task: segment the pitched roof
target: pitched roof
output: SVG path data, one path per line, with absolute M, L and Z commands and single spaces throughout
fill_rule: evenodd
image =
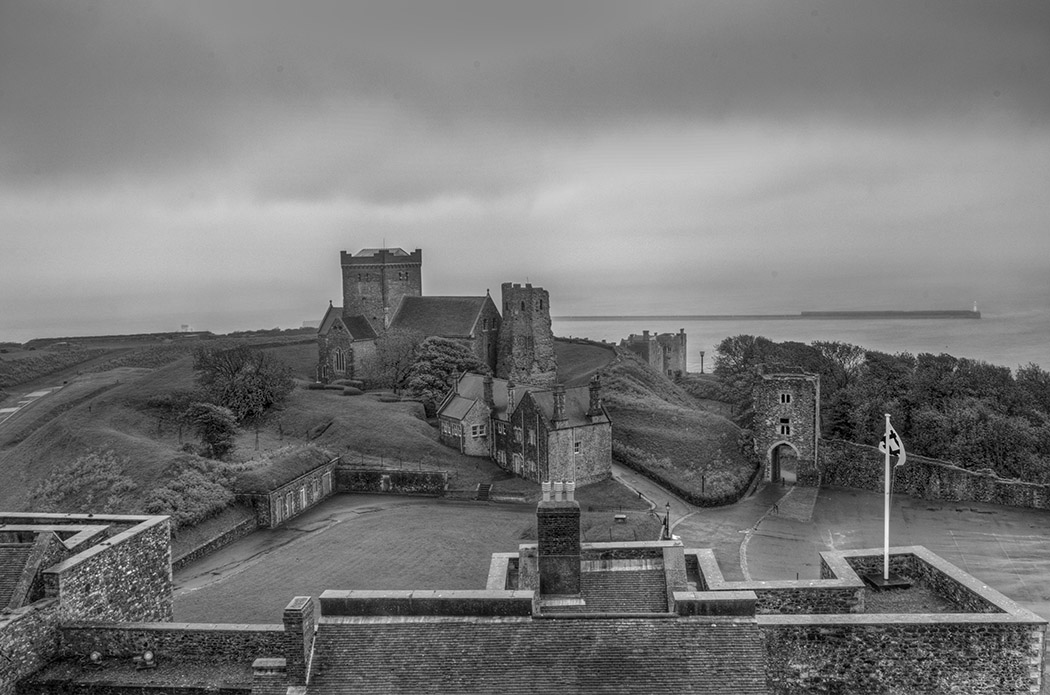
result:
M 463 373 L 454 385 L 451 393 L 439 407 L 439 414 L 459 419 L 468 411 L 470 405 L 464 405 L 463 400 L 471 404 L 484 399 L 484 376 L 472 373 Z M 495 414 L 497 418 L 505 418 L 508 402 L 508 380 L 493 378 L 493 398 L 495 406 Z M 516 385 L 516 398 L 519 402 L 525 393 L 535 390 L 535 387 L 524 385 Z M 461 411 L 459 415 L 455 414 Z
M 6 543 L 0 545 L 0 610 L 7 607 L 12 597 L 33 547 L 33 543 Z
M 486 303 L 492 301 L 488 296 L 472 297 L 427 297 L 405 296 L 401 301 L 391 321 L 390 327 L 416 331 L 428 336 L 457 337 L 471 337 Z
M 760 631 L 753 619 L 701 618 L 647 618 L 571 619 L 408 617 L 321 617 L 316 640 L 309 694 L 360 693 L 535 693 L 539 692 L 616 693 L 657 692 L 737 695 L 765 693 L 764 654 Z M 405 655 L 393 664 L 391 655 Z
M 565 388 L 565 413 L 567 424 L 571 426 L 581 426 L 593 423 L 587 415 L 590 405 L 590 394 L 588 385 L 583 387 Z M 547 420 L 552 421 L 554 414 L 554 390 L 533 390 L 530 395 Z M 599 421 L 607 420 L 604 412 Z
M 327 334 L 337 322 L 341 322 L 345 327 L 353 340 L 375 339 L 377 335 L 371 325 L 363 315 L 355 315 L 345 316 L 342 308 L 330 304 L 318 328 L 318 333 L 322 335 Z

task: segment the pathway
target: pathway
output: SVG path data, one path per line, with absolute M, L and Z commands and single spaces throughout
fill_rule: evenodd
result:
M 14 417 L 22 410 L 30 406 L 40 399 L 56 391 L 60 390 L 63 386 L 56 386 L 34 391 L 23 396 L 18 400 L 15 406 L 0 408 L 0 426 Z

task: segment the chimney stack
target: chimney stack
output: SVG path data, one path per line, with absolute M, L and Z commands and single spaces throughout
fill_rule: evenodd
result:
M 516 388 L 513 381 L 509 380 L 507 386 L 508 399 L 507 410 L 508 417 L 514 411 L 515 403 Z
M 565 408 L 566 394 L 564 385 L 558 384 L 555 388 L 553 394 L 553 425 L 556 429 L 562 426 L 567 419 Z
M 553 486 L 556 490 L 554 499 L 547 500 L 548 483 L 544 483 L 544 500 L 539 503 L 537 510 L 537 552 L 541 595 L 576 595 L 580 594 L 581 548 L 580 505 L 573 498 L 574 483 L 554 482 Z
M 491 375 L 485 375 L 483 379 L 483 399 L 486 405 L 490 410 L 495 408 L 495 405 L 493 391 L 493 379 Z
M 600 377 L 596 373 L 591 379 L 589 385 L 589 406 L 587 414 L 588 418 L 595 418 L 603 415 L 600 392 L 601 390 Z

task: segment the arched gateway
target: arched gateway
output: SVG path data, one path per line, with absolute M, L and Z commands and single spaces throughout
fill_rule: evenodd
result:
M 817 466 L 817 451 L 819 436 L 819 410 L 820 392 L 818 375 L 803 373 L 776 372 L 762 375 L 760 383 L 755 387 L 753 398 L 755 414 L 754 433 L 756 453 L 763 457 L 765 464 L 764 476 L 766 480 L 792 482 L 791 478 L 800 485 L 819 485 L 819 474 Z M 795 459 L 794 476 L 788 459 L 792 454 Z

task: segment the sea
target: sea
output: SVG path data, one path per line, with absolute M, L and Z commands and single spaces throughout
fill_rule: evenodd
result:
M 687 335 L 687 368 L 691 373 L 713 370 L 717 345 L 726 337 L 744 334 L 764 337 L 776 342 L 795 341 L 808 344 L 814 341 L 840 341 L 887 353 L 942 353 L 979 360 L 1013 369 L 1032 363 L 1050 371 L 1050 306 L 1046 309 L 995 315 L 982 314 L 981 319 L 831 319 L 750 317 L 746 316 L 716 317 L 661 318 L 656 316 L 599 318 L 552 317 L 554 335 L 561 337 L 580 337 L 617 343 L 631 334 L 677 332 L 683 329 Z

